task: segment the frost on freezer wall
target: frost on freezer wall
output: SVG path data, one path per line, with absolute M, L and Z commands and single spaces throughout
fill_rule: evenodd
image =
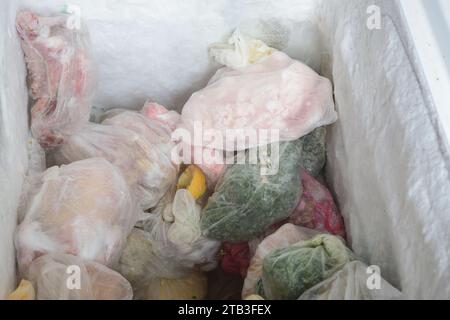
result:
M 174 109 L 180 109 L 191 93 L 205 86 L 219 66 L 208 55 L 208 46 L 214 42 L 225 41 L 238 25 L 242 25 L 241 30 L 254 37 L 262 38 L 267 44 L 283 50 L 294 58 L 309 58 L 306 62 L 314 68 L 319 68 L 320 57 L 308 53 L 320 45 L 320 37 L 317 37 L 317 30 L 312 23 L 304 20 L 311 17 L 313 0 L 294 1 L 290 0 L 248 0 L 240 1 L 218 0 L 170 0 L 166 1 L 154 0 L 70 0 L 66 1 L 46 0 L 22 0 L 24 7 L 46 12 L 49 8 L 58 9 L 64 3 L 79 5 L 90 33 L 97 73 L 99 81 L 94 105 L 109 108 L 113 107 L 140 108 L 147 98 Z
M 15 7 L 13 2 L 5 1 L 0 4 L 0 228 L 0 300 L 12 291 L 15 286 L 15 255 L 13 241 L 14 230 L 16 226 L 17 208 L 24 176 L 27 166 L 27 140 L 28 134 L 27 111 L 27 94 L 25 80 L 26 73 L 19 42 L 15 32 Z
M 328 135 L 328 177 L 336 194 L 350 234 L 350 243 L 356 254 L 364 258 L 366 262 L 380 266 L 382 276 L 401 289 L 406 298 L 450 298 L 450 250 L 448 244 L 450 240 L 450 154 L 441 129 L 435 108 L 428 94 L 428 89 L 421 76 L 420 63 L 416 59 L 395 1 L 387 0 L 358 1 L 326 0 L 328 5 L 321 8 L 321 25 L 333 60 L 328 69 L 334 80 L 336 105 L 340 120 L 333 126 Z M 368 15 L 366 10 L 371 5 L 377 5 L 382 15 L 381 30 L 370 30 L 366 27 Z

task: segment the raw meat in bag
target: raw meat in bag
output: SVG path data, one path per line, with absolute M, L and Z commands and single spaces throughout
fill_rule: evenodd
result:
M 220 139 L 210 139 L 213 141 L 203 141 L 201 146 L 219 150 L 236 151 L 267 144 L 262 135 L 263 131 L 257 131 L 258 141 L 247 141 L 248 136 L 244 134 L 235 135 L 235 141 L 226 142 L 227 131 L 231 130 L 248 129 L 255 130 L 268 129 L 279 131 L 279 136 L 270 138 L 269 143 L 279 141 L 291 141 L 296 140 L 317 128 L 335 122 L 337 117 L 334 107 L 331 82 L 300 62 L 293 60 L 281 52 L 276 52 L 257 63 L 239 69 L 225 68 L 219 69 L 211 79 L 206 87 L 193 94 L 183 107 L 181 128 L 188 130 L 192 135 L 184 142 L 199 147 L 197 140 L 189 138 L 194 136 L 194 127 L 201 125 L 203 131 L 220 132 Z
M 339 236 L 345 239 L 346 235 L 344 221 L 335 204 L 332 196 L 328 189 L 322 185 L 305 171 L 302 169 L 300 174 L 302 179 L 303 193 L 299 203 L 289 218 L 289 222 L 297 225 Z
M 369 289 L 368 283 L 371 283 L 369 278 L 374 274 L 368 271 L 368 266 L 359 261 L 354 261 L 347 264 L 339 271 L 329 278 L 309 289 L 300 296 L 299 300 L 386 300 L 401 299 L 402 295 L 398 290 L 391 285 L 379 275 L 379 281 L 374 277 L 374 287 Z
M 170 157 L 171 147 L 170 136 L 161 129 L 155 127 L 141 115 L 135 112 L 127 111 L 105 120 L 103 124 L 89 123 L 81 130 L 67 139 L 66 143 L 53 152 L 53 158 L 56 164 L 66 164 L 75 161 L 95 157 L 103 157 L 120 169 L 140 204 L 142 209 L 148 209 L 156 205 L 171 186 L 176 177 L 176 168 L 172 163 Z
M 32 12 L 24 11 L 17 14 L 16 25 L 24 53 L 28 71 L 28 82 L 30 94 L 34 102 L 31 112 L 31 130 L 34 136 L 44 148 L 52 148 L 63 143 L 66 138 L 77 131 L 88 121 L 90 112 L 94 85 L 92 63 L 89 54 L 89 39 L 86 30 L 77 25 L 76 21 L 79 17 L 72 15 L 65 14 L 49 17 L 39 16 Z
M 285 248 L 300 241 L 308 240 L 318 234 L 318 232 L 313 230 L 293 225 L 288 223 L 283 225 L 272 234 L 268 236 L 259 243 L 255 252 L 250 261 L 250 263 L 244 283 L 242 291 L 242 299 L 253 294 L 257 294 L 257 286 L 262 276 L 263 261 L 266 256 L 277 249 Z
M 330 235 L 319 235 L 307 241 L 301 241 L 288 247 L 274 250 L 265 257 L 263 263 L 262 281 L 258 293 L 265 298 L 273 300 L 290 300 L 297 299 L 304 292 L 332 275 L 354 259 L 353 253 L 348 249 L 340 238 Z
M 29 269 L 28 276 L 29 280 L 33 283 L 36 289 L 36 296 L 37 300 L 131 300 L 133 295 L 130 283 L 118 273 L 97 262 L 87 261 L 83 261 L 78 257 L 68 254 L 48 254 L 38 258 L 32 262 Z
M 208 200 L 207 204 L 202 213 L 202 231 L 204 236 L 234 243 L 238 243 L 250 240 L 258 236 L 275 223 L 282 221 L 289 217 L 299 200 L 302 192 L 302 188 L 299 173 L 299 160 L 301 156 L 301 141 L 285 142 L 280 144 L 278 150 L 278 170 L 272 174 L 263 174 L 261 170 L 267 164 L 261 155 L 257 164 L 252 164 L 248 161 L 244 164 L 234 164 L 227 169 L 216 187 L 216 191 Z M 270 152 L 276 151 L 276 145 L 271 145 Z
M 230 274 L 237 274 L 245 278 L 250 261 L 250 252 L 248 243 L 246 242 L 238 244 L 233 244 L 226 242 L 222 243 L 222 248 L 220 252 L 220 265 L 224 272 Z
M 136 221 L 138 212 L 137 206 L 121 173 L 118 169 L 106 160 L 99 158 L 93 158 L 58 167 L 52 167 L 48 169 L 41 175 L 40 184 L 36 184 L 30 195 L 25 211 L 26 215 L 17 230 L 16 237 L 17 256 L 20 274 L 24 274 L 32 261 L 38 257 L 47 253 L 69 253 L 78 256 L 84 260 L 93 260 L 106 265 L 111 265 L 117 262 L 128 235 Z

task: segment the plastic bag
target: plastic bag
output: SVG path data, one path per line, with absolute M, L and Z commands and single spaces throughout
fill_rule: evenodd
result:
M 369 289 L 368 284 L 369 277 L 373 274 L 368 272 L 368 266 L 359 261 L 354 261 L 345 265 L 343 269 L 335 273 L 334 275 L 306 291 L 300 296 L 299 300 L 386 300 L 401 299 L 401 293 L 380 276 L 378 288 Z
M 318 177 L 320 173 L 324 167 L 326 163 L 326 127 L 321 127 L 316 129 L 309 134 L 301 138 L 301 143 L 302 155 L 300 161 L 301 165 L 308 173 L 314 177 Z
M 244 283 L 242 291 L 242 299 L 253 294 L 257 294 L 257 286 L 262 276 L 263 261 L 266 256 L 275 250 L 288 247 L 300 241 L 307 241 L 319 233 L 316 231 L 293 225 L 288 223 L 283 225 L 272 234 L 268 236 L 259 243 L 250 263 Z
M 135 293 L 145 290 L 151 278 L 177 278 L 182 277 L 188 274 L 188 270 L 174 263 L 160 254 L 156 247 L 152 238 L 152 234 L 138 228 L 134 228 L 128 237 L 127 241 L 121 256 L 116 270 L 128 280 L 131 284 Z
M 36 289 L 36 296 L 38 300 L 131 300 L 133 294 L 130 283 L 118 273 L 101 264 L 90 261 L 83 261 L 78 257 L 68 254 L 48 254 L 38 258 L 32 262 L 28 273 L 28 277 Z
M 140 229 L 135 228 L 128 239 L 120 260 L 118 271 L 130 281 L 136 291 L 140 291 L 152 278 L 179 279 L 188 275 L 194 271 L 209 271 L 217 267 L 217 253 L 220 246 L 220 242 L 202 237 L 200 230 L 200 215 L 201 209 L 187 190 L 182 189 L 177 191 L 172 206 L 174 223 L 165 222 L 160 214 L 150 214 L 146 220 L 140 221 L 137 225 Z
M 182 123 L 180 127 L 191 133 L 189 138 L 183 139 L 186 143 L 196 146 L 208 147 L 212 149 L 232 151 L 241 150 L 267 144 L 267 141 L 263 141 L 262 132 L 267 136 L 267 131 L 258 131 L 262 129 L 279 130 L 279 137 L 271 137 L 269 142 L 296 140 L 319 127 L 333 123 L 337 120 L 332 94 L 332 87 L 329 80 L 320 76 L 314 71 L 302 63 L 291 59 L 285 54 L 281 52 L 275 52 L 261 62 L 238 69 L 224 68 L 218 70 L 205 88 L 193 94 L 184 106 L 182 112 Z M 194 139 L 194 127 L 201 123 L 203 131 L 220 133 L 220 139 L 212 139 L 212 141 L 200 141 L 202 145 Z M 248 129 L 257 130 L 256 135 L 259 141 L 248 141 L 248 134 L 235 135 L 235 141 L 226 142 L 227 130 Z
M 143 210 L 149 209 L 157 204 L 173 183 L 176 178 L 176 167 L 171 163 L 170 155 L 172 144 L 170 140 L 170 136 L 159 128 L 153 126 L 141 115 L 135 112 L 126 111 L 108 119 L 101 124 L 89 123 L 80 131 L 67 139 L 66 143 L 52 153 L 55 163 L 59 165 L 93 157 L 103 157 L 120 168 Z
M 276 50 L 267 46 L 262 40 L 253 39 L 241 33 L 239 29 L 236 29 L 228 41 L 228 43 L 220 43 L 212 44 L 209 49 L 209 54 L 219 63 L 232 68 L 238 68 L 245 67 L 251 64 L 256 63 L 273 54 Z
M 255 238 L 273 224 L 287 218 L 298 203 L 302 192 L 302 188 L 299 173 L 299 159 L 301 155 L 301 142 L 298 140 L 294 142 L 286 142 L 279 145 L 278 172 L 272 175 L 263 175 L 260 169 L 266 165 L 261 157 L 258 164 L 250 164 L 247 160 L 245 164 L 236 164 L 229 167 L 216 187 L 216 191 L 209 199 L 202 216 L 202 231 L 205 236 L 234 243 L 244 242 Z M 275 150 L 272 144 L 271 152 Z
M 289 222 L 298 225 L 312 229 L 340 236 L 345 239 L 346 235 L 344 222 L 342 217 L 339 213 L 332 196 L 328 189 L 322 185 L 305 171 L 302 168 L 301 173 L 303 192 L 300 202 L 289 218 Z
M 305 291 L 329 277 L 339 270 L 348 262 L 354 259 L 353 254 L 344 244 L 340 238 L 329 235 L 319 235 L 308 241 L 302 241 L 288 247 L 273 251 L 265 257 L 263 262 L 262 285 L 261 290 L 257 293 L 264 297 L 273 300 L 289 300 L 296 299 Z
M 68 253 L 76 255 L 85 260 L 94 260 L 107 265 L 111 265 L 118 261 L 123 246 L 129 233 L 137 219 L 138 210 L 127 185 L 120 171 L 106 160 L 99 158 L 94 158 L 76 162 L 69 165 L 49 168 L 41 175 L 40 184 L 36 184 L 29 198 L 24 219 L 17 229 L 16 242 L 19 269 L 22 275 L 34 259 L 46 253 Z
M 34 102 L 31 112 L 31 130 L 34 136 L 44 148 L 52 148 L 63 143 L 66 137 L 76 132 L 88 121 L 93 93 L 93 76 L 92 65 L 88 50 L 89 46 L 89 38 L 86 31 L 76 23 L 80 18 L 74 15 L 63 14 L 51 17 L 42 17 L 28 11 L 17 14 L 16 25 L 23 49 L 28 70 L 28 82 L 30 94 Z
M 142 298 L 146 300 L 202 300 L 206 297 L 208 285 L 207 280 L 207 276 L 203 273 L 195 272 L 183 278 L 177 279 L 165 279 L 155 278 L 151 279 L 145 294 Z

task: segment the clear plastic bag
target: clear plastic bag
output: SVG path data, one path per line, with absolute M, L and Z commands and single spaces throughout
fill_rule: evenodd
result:
M 402 294 L 379 275 L 379 280 L 375 280 L 374 286 L 370 289 L 368 285 L 369 279 L 374 274 L 368 271 L 368 266 L 359 261 L 354 261 L 347 264 L 339 271 L 329 278 L 306 291 L 300 296 L 299 300 L 385 300 L 402 299 Z
M 319 235 L 307 241 L 301 241 L 288 247 L 274 250 L 265 257 L 263 263 L 262 282 L 257 293 L 268 299 L 275 300 L 287 300 L 297 299 L 303 292 L 324 280 L 332 275 L 354 259 L 354 255 L 344 244 L 341 238 L 330 235 Z
M 34 259 L 46 253 L 68 253 L 76 255 L 85 260 L 94 260 L 106 265 L 112 265 L 118 261 L 123 246 L 129 233 L 136 221 L 138 213 L 138 208 L 120 171 L 106 160 L 99 158 L 94 158 L 76 162 L 69 165 L 49 168 L 40 176 L 40 183 L 35 185 L 24 209 L 26 213 L 22 222 L 18 227 L 16 237 L 16 245 L 19 270 L 22 275 Z
M 53 152 L 53 158 L 56 164 L 66 164 L 78 160 L 94 157 L 103 157 L 120 168 L 143 210 L 154 207 L 169 189 L 176 178 L 177 169 L 172 163 L 170 158 L 172 146 L 169 133 L 162 128 L 153 124 L 137 112 L 125 111 L 103 121 L 103 124 L 89 123 L 80 131 L 69 138 L 66 143 Z
M 279 130 L 279 138 L 275 137 L 268 142 L 296 140 L 317 128 L 335 122 L 337 117 L 334 107 L 331 82 L 300 62 L 293 60 L 281 52 L 277 52 L 257 63 L 237 69 L 227 68 L 219 69 L 211 79 L 206 87 L 193 94 L 184 106 L 182 112 L 182 123 L 180 127 L 189 131 L 194 137 L 194 127 L 201 122 L 203 131 L 220 132 L 222 139 L 215 139 L 202 146 L 214 149 L 231 151 L 242 150 L 260 145 L 265 145 L 268 141 L 262 141 L 259 130 L 257 134 L 259 141 L 247 141 L 247 135 L 236 135 L 234 144 L 226 143 L 226 131 L 232 129 L 245 129 L 250 128 L 254 130 L 265 129 Z M 190 145 L 200 146 L 197 141 L 184 141 Z
M 300 200 L 302 189 L 299 173 L 299 160 L 301 156 L 301 141 L 285 142 L 280 144 L 278 149 L 279 153 L 279 169 L 274 175 L 265 175 L 260 172 L 264 164 L 260 157 L 259 164 L 234 164 L 227 169 L 216 187 L 216 191 L 208 200 L 202 214 L 202 231 L 205 236 L 223 241 L 238 243 L 250 240 L 262 234 L 272 225 L 288 218 Z M 273 145 L 271 151 L 275 150 Z
M 131 300 L 133 295 L 132 289 L 130 283 L 118 273 L 101 264 L 90 261 L 83 261 L 78 257 L 68 254 L 48 254 L 38 258 L 32 262 L 29 269 L 28 278 L 33 284 L 36 290 L 36 298 L 39 300 Z
M 43 17 L 28 11 L 24 11 L 17 14 L 16 25 L 21 42 L 28 70 L 28 82 L 30 94 L 34 102 L 31 112 L 31 130 L 34 136 L 44 148 L 52 148 L 63 143 L 66 137 L 76 132 L 88 121 L 93 94 L 94 84 L 93 68 L 89 53 L 89 37 L 86 30 L 82 26 L 77 24 L 79 17 L 74 15 L 62 14 L 50 17 Z
M 300 174 L 302 179 L 303 193 L 299 203 L 289 218 L 290 223 L 339 236 L 345 239 L 346 237 L 345 227 L 343 219 L 338 210 L 331 194 L 328 189 L 317 181 L 304 170 L 302 169 Z
M 282 226 L 272 234 L 268 236 L 259 243 L 250 263 L 244 283 L 242 291 L 242 299 L 253 294 L 257 294 L 257 286 L 262 276 L 263 261 L 266 256 L 277 249 L 285 248 L 300 241 L 309 240 L 319 232 L 294 225 L 289 223 Z
M 217 267 L 217 253 L 220 246 L 220 242 L 202 237 L 200 230 L 200 215 L 201 209 L 187 190 L 182 189 L 177 191 L 171 207 L 174 219 L 173 223 L 165 222 L 161 214 L 150 214 L 147 219 L 139 222 L 129 237 L 120 260 L 118 271 L 131 282 L 135 291 L 141 292 L 153 278 L 178 279 L 185 277 L 194 271 L 209 271 Z

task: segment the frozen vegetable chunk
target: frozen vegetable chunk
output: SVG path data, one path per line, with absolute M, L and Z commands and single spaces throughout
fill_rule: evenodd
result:
M 279 144 L 278 161 L 279 165 L 277 173 L 268 175 L 262 174 L 261 167 L 265 165 L 263 161 L 259 161 L 259 164 L 236 164 L 228 168 L 221 180 L 216 187 L 216 191 L 209 199 L 202 216 L 202 231 L 206 237 L 237 243 L 247 241 L 256 237 L 273 224 L 289 217 L 299 200 L 302 193 L 302 188 L 299 174 L 301 153 L 301 140 L 293 142 L 287 142 Z
M 275 250 L 265 257 L 263 266 L 261 294 L 268 299 L 285 299 L 289 300 L 296 299 L 305 291 L 329 277 L 339 270 L 347 263 L 353 260 L 353 254 L 344 244 L 340 238 L 330 235 L 319 235 L 308 241 L 303 241 L 285 248 Z

